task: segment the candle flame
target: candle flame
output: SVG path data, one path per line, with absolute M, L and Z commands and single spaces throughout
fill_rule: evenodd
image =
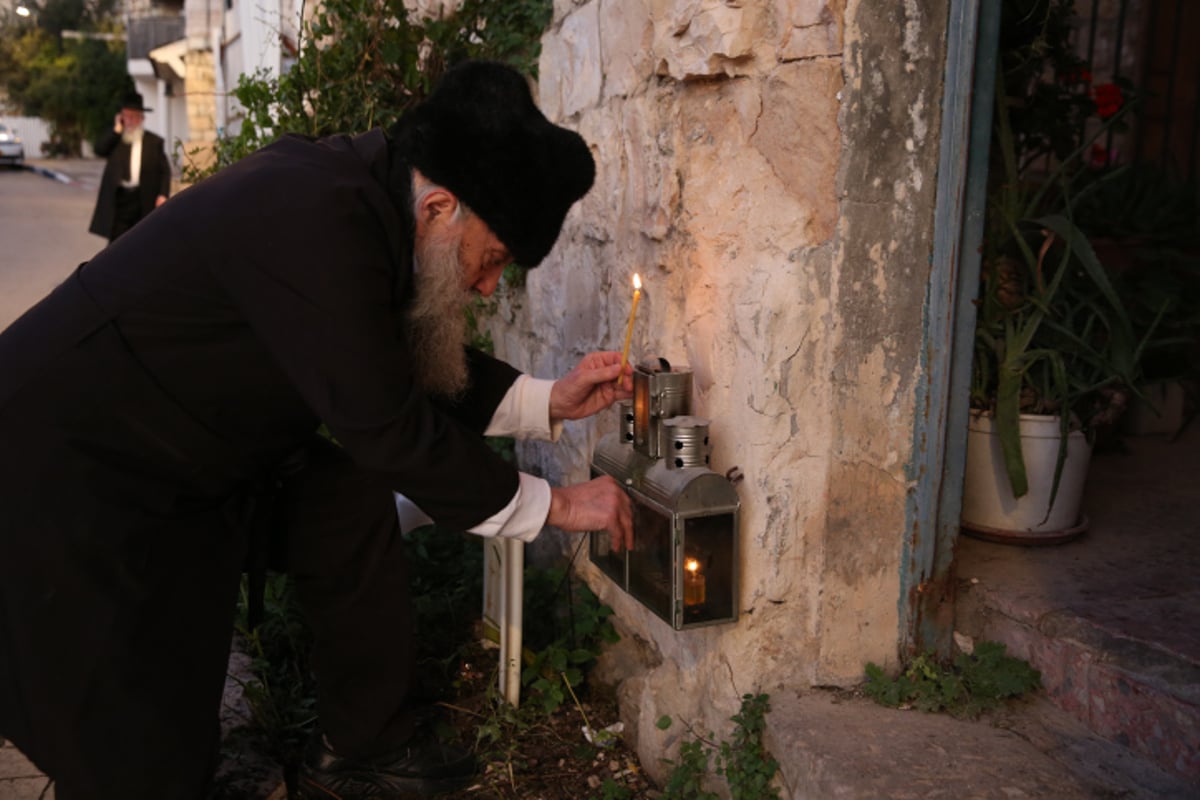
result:
M 692 558 L 688 558 L 685 562 L 685 569 L 690 572 L 694 574 L 698 572 L 700 565 L 697 559 Z
M 639 274 L 635 273 L 632 279 L 633 285 L 635 290 L 640 290 L 642 287 L 642 283 Z

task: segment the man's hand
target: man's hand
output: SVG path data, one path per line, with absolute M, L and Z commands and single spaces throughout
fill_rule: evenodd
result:
M 555 382 L 551 390 L 549 410 L 551 420 L 579 419 L 589 416 L 619 400 L 632 397 L 632 367 L 628 365 L 622 370 L 620 353 L 615 351 L 593 352 L 584 357 L 572 371 Z
M 546 522 L 565 531 L 584 532 L 605 530 L 609 532 L 613 551 L 618 552 L 633 547 L 633 531 L 632 502 L 627 494 L 611 476 L 603 476 L 587 482 L 567 487 L 552 488 L 550 509 Z

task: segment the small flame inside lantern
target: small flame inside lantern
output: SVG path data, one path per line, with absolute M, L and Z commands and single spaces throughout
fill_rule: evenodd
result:
M 706 580 L 704 575 L 700 573 L 700 562 L 694 558 L 687 558 L 684 563 L 685 574 L 684 579 L 684 605 L 689 606 L 703 604 L 706 599 Z

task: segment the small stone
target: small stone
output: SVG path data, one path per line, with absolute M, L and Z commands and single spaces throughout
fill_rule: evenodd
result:
M 594 775 L 589 775 L 587 779 L 588 786 L 593 789 L 598 789 L 602 785 L 602 781 L 598 776 Z

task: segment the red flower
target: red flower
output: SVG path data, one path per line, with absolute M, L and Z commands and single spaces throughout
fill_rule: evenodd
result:
M 1093 90 L 1098 116 L 1102 119 L 1108 119 L 1117 113 L 1123 105 L 1123 96 L 1119 87 L 1112 82 L 1096 85 Z
M 1092 144 L 1090 150 L 1088 164 L 1093 169 L 1102 169 L 1115 163 L 1117 154 L 1115 148 L 1110 149 L 1105 147 L 1102 143 L 1097 142 Z
M 1061 79 L 1063 83 L 1068 85 L 1085 84 L 1091 84 L 1092 80 L 1092 74 L 1085 68 L 1077 68 L 1069 71 L 1064 74 Z

